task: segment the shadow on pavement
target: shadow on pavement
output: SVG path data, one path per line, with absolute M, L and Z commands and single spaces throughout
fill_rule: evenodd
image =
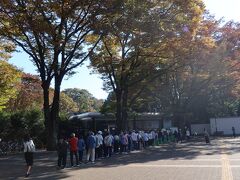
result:
M 203 139 L 196 139 L 189 142 L 178 144 L 172 143 L 168 144 L 164 144 L 160 146 L 154 147 L 150 147 L 146 150 L 140 151 L 134 151 L 128 154 L 118 155 L 114 155 L 113 157 L 99 160 L 97 160 L 95 164 L 81 164 L 80 167 L 72 168 L 67 168 L 63 170 L 57 170 L 56 167 L 57 158 L 56 156 L 56 152 L 36 152 L 35 155 L 34 165 L 31 176 L 26 179 L 59 179 L 70 178 L 67 172 L 72 171 L 76 171 L 80 169 L 95 168 L 105 168 L 122 166 L 127 165 L 133 163 L 144 163 L 157 161 L 162 160 L 191 160 L 197 158 L 198 156 L 202 156 L 221 155 L 222 153 L 229 154 L 239 153 L 239 149 L 240 143 L 238 139 L 233 140 L 229 140 L 229 138 L 220 139 L 212 140 L 210 144 L 205 144 Z M 23 154 L 14 155 L 5 157 L 0 157 L 0 179 L 24 179 L 25 168 L 25 164 Z M 69 155 L 67 160 L 69 165 Z

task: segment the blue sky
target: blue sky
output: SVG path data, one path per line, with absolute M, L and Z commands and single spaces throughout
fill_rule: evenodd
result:
M 86 62 L 83 66 L 79 67 L 76 71 L 79 72 L 70 78 L 63 81 L 62 86 L 61 85 L 62 90 L 68 88 L 75 88 L 86 89 L 95 97 L 99 99 L 106 99 L 108 94 L 108 93 L 102 90 L 102 85 L 103 83 L 101 79 L 99 78 L 100 76 L 96 74 L 90 74 L 91 70 L 87 68 L 88 63 Z M 205 5 L 206 3 L 206 7 L 210 12 L 211 14 L 215 15 L 216 18 L 220 18 L 224 17 L 226 21 L 230 20 L 239 21 L 240 23 L 240 9 L 239 11 L 240 4 L 240 0 L 204 0 Z M 21 69 L 25 72 L 33 74 L 37 74 L 36 69 L 33 65 L 33 63 L 29 60 L 28 55 L 23 52 L 15 52 L 10 60 L 10 62 Z
M 90 64 L 86 61 L 82 66 L 76 69 L 76 74 L 69 78 L 63 80 L 61 88 L 62 90 L 68 88 L 75 88 L 86 89 L 95 97 L 99 99 L 106 99 L 108 94 L 108 93 L 102 90 L 103 82 L 100 78 L 100 75 L 94 74 L 92 74 L 90 69 L 86 67 Z M 38 75 L 38 71 L 37 73 L 36 68 L 33 64 L 29 59 L 29 58 L 27 54 L 21 51 L 22 52 L 17 52 L 13 53 L 12 58 L 8 61 L 13 64 L 27 73 L 36 74 Z

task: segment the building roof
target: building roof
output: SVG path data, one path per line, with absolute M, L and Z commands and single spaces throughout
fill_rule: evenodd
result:
M 85 112 L 87 113 L 82 113 L 70 116 L 69 118 L 70 122 L 72 120 L 77 120 L 75 119 L 80 120 L 91 120 L 91 119 L 96 117 L 100 117 L 104 116 L 104 115 L 98 112 Z

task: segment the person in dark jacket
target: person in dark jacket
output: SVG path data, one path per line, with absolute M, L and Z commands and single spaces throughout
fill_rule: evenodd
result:
M 210 143 L 210 138 L 208 133 L 206 129 L 204 129 L 204 133 L 205 141 L 206 143 Z
M 235 127 L 232 127 L 232 132 L 234 139 L 236 136 Z
M 96 139 L 93 132 L 89 132 L 89 135 L 87 139 L 87 145 L 88 149 L 87 156 L 87 162 L 89 162 L 91 156 L 91 162 L 94 163 L 95 161 L 95 153 L 96 143 Z
M 79 162 L 82 163 L 83 161 L 83 153 L 85 149 L 85 142 L 83 138 L 83 135 L 80 135 L 79 137 L 78 144 L 78 148 L 79 158 Z
M 66 167 L 67 150 L 68 148 L 68 142 L 62 138 L 60 138 L 57 145 L 58 161 L 58 167 L 63 169 L 64 168 Z

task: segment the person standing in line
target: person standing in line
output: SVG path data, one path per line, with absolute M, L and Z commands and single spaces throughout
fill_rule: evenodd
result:
M 80 165 L 79 164 L 78 159 L 78 154 L 77 150 L 78 151 L 77 147 L 78 139 L 79 138 L 75 137 L 75 133 L 73 133 L 72 132 L 71 137 L 69 141 L 70 149 L 70 155 L 71 165 L 73 168 L 73 155 L 75 156 L 76 162 L 76 166 Z
M 127 154 L 127 147 L 129 142 L 128 141 L 128 134 L 126 131 L 123 136 L 122 142 L 123 146 L 123 153 Z
M 139 131 L 138 140 L 139 140 L 138 145 L 139 143 L 139 148 L 141 151 L 144 147 L 143 135 L 143 131 Z
M 186 133 L 187 140 L 190 140 L 190 130 L 188 129 L 187 128 Z
M 156 138 L 156 133 L 153 129 L 151 132 L 152 138 L 152 146 L 155 146 L 156 144 L 156 140 L 155 142 Z
M 136 132 L 135 131 L 134 129 L 131 134 L 131 138 L 133 143 L 133 146 L 134 150 L 137 150 L 137 145 L 138 141 L 137 136 L 138 136 Z
M 131 152 L 133 148 L 132 145 L 133 147 L 133 140 L 132 142 L 131 132 L 129 132 L 131 131 L 127 132 L 128 142 L 128 152 Z
M 149 146 L 152 146 L 153 144 L 153 139 L 152 134 L 149 130 L 148 136 Z
M 146 131 L 144 134 L 144 148 L 147 148 L 149 144 L 149 142 L 148 144 L 149 140 L 148 133 Z
M 66 166 L 67 150 L 68 148 L 68 142 L 62 138 L 60 138 L 57 145 L 58 161 L 58 167 L 62 169 L 64 169 Z
M 170 130 L 168 129 L 167 128 L 165 132 L 166 134 L 166 141 L 169 142 L 170 140 Z
M 178 142 L 178 134 L 177 130 L 174 130 L 174 134 L 173 132 L 174 136 L 174 142 Z
M 118 135 L 117 132 L 114 136 L 114 151 L 115 155 L 117 153 L 119 153 L 119 148 L 120 140 Z
M 235 128 L 236 127 L 232 127 L 232 131 L 234 139 L 236 137 Z
M 112 135 L 108 132 L 107 131 L 106 137 L 104 139 L 104 143 L 106 147 L 106 157 L 111 157 L 112 152 L 113 140 Z
M 204 135 L 206 144 L 209 143 L 210 143 L 210 138 L 208 133 L 206 129 L 204 129 Z
M 103 155 L 103 140 L 102 131 L 98 131 L 97 135 L 96 136 L 96 156 L 94 157 L 98 158 L 101 158 Z
M 87 153 L 87 164 L 90 160 L 90 156 L 91 158 L 91 162 L 94 163 L 95 163 L 95 155 L 96 141 L 96 137 L 95 137 L 93 132 L 89 132 L 89 135 L 87 139 L 88 152 Z
M 120 153 L 124 152 L 123 151 L 123 138 L 124 134 L 122 130 L 119 135 L 119 141 L 120 145 L 119 143 L 120 147 Z
M 25 177 L 28 177 L 30 175 L 33 164 L 33 154 L 35 151 L 35 145 L 33 141 L 30 137 L 31 136 L 27 135 L 24 138 L 24 143 L 23 141 L 24 149 L 24 155 L 27 166 L 27 171 Z
M 178 129 L 178 138 L 177 143 L 180 142 L 182 143 L 182 134 L 181 129 Z
M 79 161 L 81 164 L 83 161 L 83 153 L 85 149 L 85 142 L 83 138 L 83 135 L 80 135 L 79 138 L 78 143 L 78 147 Z

